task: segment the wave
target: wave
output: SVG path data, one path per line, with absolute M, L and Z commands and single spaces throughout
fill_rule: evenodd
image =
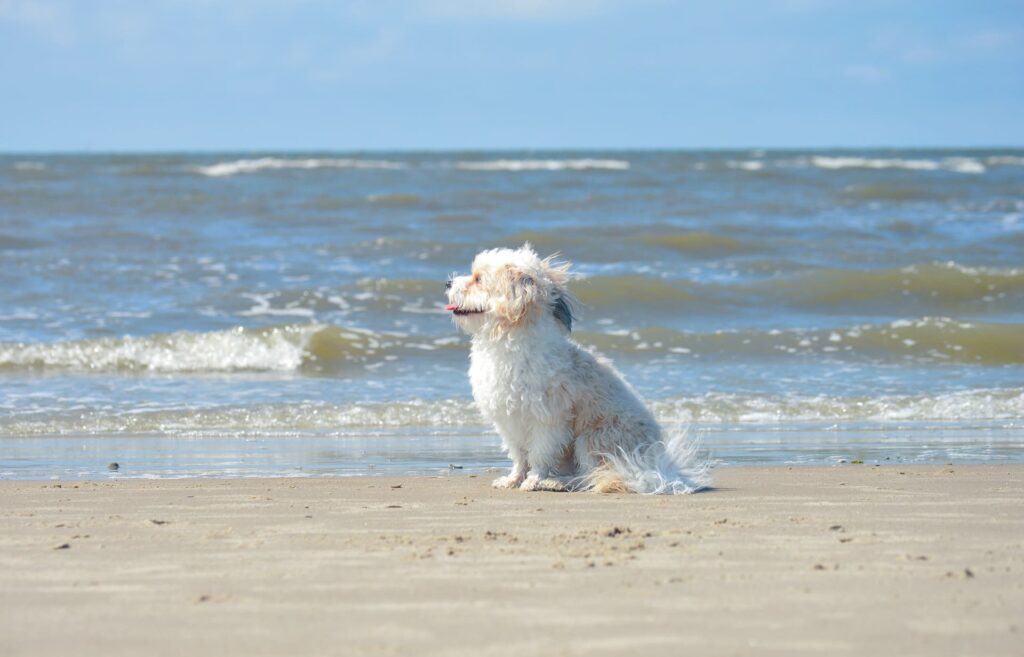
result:
M 1022 329 L 1019 325 L 967 322 L 939 317 L 927 317 L 914 320 L 899 320 L 886 324 L 867 324 L 835 329 L 722 330 L 708 333 L 689 333 L 661 327 L 637 329 L 615 329 L 601 333 L 580 332 L 577 339 L 606 353 L 646 352 L 652 354 L 678 354 L 684 357 L 737 359 L 746 360 L 813 356 L 839 359 L 890 362 L 906 361 L 992 365 L 1024 365 L 1024 342 L 1020 338 Z
M 310 170 L 324 168 L 349 169 L 403 169 L 407 167 L 406 163 L 396 161 L 343 158 L 287 158 L 266 157 L 254 159 L 244 159 L 222 162 L 211 165 L 191 165 L 190 170 L 210 177 L 224 177 L 267 170 L 300 169 Z
M 886 158 L 873 158 L 846 156 L 812 156 L 809 162 L 816 168 L 832 170 L 845 169 L 901 169 L 921 171 L 930 171 L 945 170 L 959 173 L 972 174 L 979 174 L 986 172 L 986 165 L 976 159 L 965 157 L 950 157 L 940 160 L 922 159 Z
M 558 160 L 552 159 L 509 159 L 470 161 L 458 161 L 455 165 L 456 169 L 475 171 L 548 171 L 571 170 L 627 170 L 631 167 L 629 161 L 610 159 L 599 159 L 583 158 Z
M 681 304 L 687 304 L 706 301 L 692 291 L 694 286 L 677 281 L 671 281 L 634 275 L 625 276 L 596 276 L 584 278 L 576 281 L 572 284 L 571 289 L 580 301 L 587 306 L 598 307 L 634 307 L 638 306 L 663 307 L 668 303 L 676 306 L 672 309 L 678 312 Z
M 354 430 L 397 430 L 414 428 L 490 430 L 470 399 L 412 400 L 395 402 L 334 404 L 326 403 L 264 404 L 248 406 L 113 412 L 106 410 L 63 412 L 0 418 L 0 438 L 46 435 L 121 434 L 190 437 L 230 437 L 308 435 L 351 435 Z M 936 395 L 884 395 L 877 397 L 808 396 L 804 395 L 770 396 L 730 393 L 718 393 L 654 400 L 649 403 L 658 420 L 666 426 L 688 423 L 710 428 L 720 425 L 767 425 L 799 422 L 814 423 L 964 422 L 971 421 L 1018 420 L 1024 415 L 1024 388 L 960 390 Z
M 254 329 L 235 329 L 201 333 L 181 332 L 140 337 L 107 338 L 51 343 L 0 343 L 0 371 L 55 370 L 130 373 L 296 372 L 344 376 L 363 373 L 391 360 L 420 359 L 453 350 L 465 350 L 465 340 L 453 331 L 433 337 L 392 332 L 380 332 L 322 324 L 295 324 Z M 938 316 L 880 324 L 868 324 L 832 329 L 760 329 L 687 332 L 657 326 L 635 329 L 584 330 L 575 334 L 577 340 L 607 354 L 756 360 L 824 355 L 836 359 L 896 362 L 907 360 L 991 365 L 1024 364 L 1024 346 L 1019 325 L 959 321 Z M 624 287 L 620 293 L 626 298 L 636 292 Z
M 46 244 L 40 240 L 24 238 L 12 235 L 8 235 L 0 233 L 0 251 L 9 250 L 25 250 L 38 248 Z
M 46 169 L 47 167 L 45 163 L 36 161 L 18 161 L 13 163 L 12 168 L 18 171 L 41 171 Z
M 182 332 L 142 337 L 105 338 L 51 343 L 0 343 L 0 370 L 35 369 L 61 369 L 95 371 L 139 371 L 158 372 L 287 371 L 297 369 L 302 363 L 307 345 L 316 329 L 312 327 L 288 326 L 268 329 L 238 329 L 202 333 Z
M 987 164 L 997 166 L 1024 166 L 1024 157 L 1018 156 L 1001 155 L 999 156 L 991 156 L 985 159 Z
M 688 311 L 708 314 L 724 308 L 747 308 L 767 303 L 828 313 L 862 311 L 905 314 L 910 306 L 923 314 L 951 314 L 971 312 L 1002 313 L 1013 312 L 1024 297 L 1024 268 L 968 267 L 955 262 L 940 262 L 877 270 L 805 269 L 751 282 L 701 282 L 636 275 L 596 275 L 576 280 L 571 287 L 587 306 L 602 309 L 629 308 L 659 313 Z M 693 256 L 757 251 L 754 245 L 713 234 L 690 233 L 646 239 L 647 244 L 678 250 Z M 787 261 L 773 261 L 769 268 L 786 270 Z M 620 259 L 624 240 L 617 243 Z
M 1007 304 L 1007 297 L 1024 295 L 1024 269 L 1010 268 L 969 267 L 950 261 L 948 262 L 919 264 L 901 268 L 874 270 L 847 270 L 835 269 L 815 270 L 783 279 L 773 280 L 751 286 L 751 291 L 780 299 L 784 302 L 800 306 L 846 308 L 879 304 L 902 307 L 912 302 L 937 310 L 957 309 L 972 304 Z
M 392 193 L 386 194 L 372 194 L 365 197 L 368 202 L 380 205 L 400 207 L 405 206 L 413 206 L 423 204 L 423 199 L 419 196 L 414 194 Z
M 683 232 L 661 235 L 644 235 L 634 240 L 650 246 L 662 247 L 688 254 L 696 254 L 715 255 L 735 253 L 746 253 L 759 250 L 757 246 L 726 235 L 708 232 L 700 231 L 696 232 Z
M 743 161 L 728 161 L 726 164 L 727 167 L 733 169 L 738 169 L 750 171 L 759 171 L 765 168 L 765 162 L 760 160 L 745 160 Z
M 586 252 L 588 261 L 603 260 L 620 261 L 625 257 L 641 260 L 647 257 L 652 246 L 694 256 L 711 257 L 760 251 L 762 246 L 727 235 L 705 231 L 681 231 L 668 226 L 650 226 L 647 234 L 636 235 L 636 229 L 609 226 L 588 228 L 584 231 L 554 231 L 524 230 L 502 238 L 495 246 L 527 242 L 544 251 L 570 253 L 578 251 Z M 624 252 L 624 247 L 632 246 L 632 252 Z
M 79 371 L 184 373 L 261 371 L 270 372 L 346 370 L 351 367 L 359 368 L 403 354 L 428 352 L 453 347 L 460 339 L 453 335 L 433 339 L 318 324 L 296 324 L 255 329 L 235 329 L 198 333 L 186 331 L 142 337 L 107 338 L 51 343 L 0 343 L 0 370 L 58 369 Z
M 723 166 L 727 169 L 746 171 L 755 173 L 776 172 L 793 169 L 815 168 L 825 170 L 841 170 L 852 169 L 881 170 L 892 169 L 914 171 L 945 171 L 966 174 L 984 174 L 990 165 L 1007 165 L 1016 164 L 1016 158 L 1010 156 L 981 159 L 973 157 L 953 156 L 937 159 L 919 158 L 869 157 L 842 155 L 813 155 L 793 158 L 784 157 L 780 158 L 716 161 L 705 161 L 697 162 L 692 165 L 697 170 L 717 169 Z
M 941 200 L 947 198 L 946 191 L 929 187 L 918 187 L 880 183 L 848 186 L 839 193 L 840 197 L 857 201 L 887 201 L 896 202 Z

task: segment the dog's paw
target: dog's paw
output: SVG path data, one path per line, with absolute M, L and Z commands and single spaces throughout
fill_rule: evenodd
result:
M 523 477 L 515 477 L 511 475 L 506 475 L 493 480 L 492 487 L 499 489 L 509 489 L 518 488 L 523 481 Z
M 526 478 L 520 486 L 520 490 L 533 491 L 567 492 L 569 489 L 564 482 L 558 479 L 550 478 L 540 478 L 531 476 Z

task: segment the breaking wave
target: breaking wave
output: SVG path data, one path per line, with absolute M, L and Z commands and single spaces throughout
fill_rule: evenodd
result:
M 583 158 L 559 160 L 551 159 L 508 159 L 477 161 L 460 161 L 456 163 L 455 167 L 462 170 L 481 171 L 547 171 L 570 170 L 626 170 L 630 168 L 630 163 L 624 160 Z
M 998 156 L 991 156 L 986 159 L 986 163 L 990 165 L 1001 166 L 1024 166 L 1024 157 L 1018 156 L 1000 155 Z
M 321 324 L 295 324 L 254 329 L 234 329 L 201 333 L 181 332 L 140 337 L 105 338 L 51 343 L 0 343 L 0 371 L 60 370 L 125 373 L 293 372 L 339 376 L 358 375 L 390 361 L 419 362 L 433 354 L 465 349 L 465 339 L 453 333 L 433 337 L 392 332 L 380 332 Z M 687 358 L 732 359 L 772 359 L 813 355 L 845 360 L 946 362 L 988 365 L 1024 364 L 1024 346 L 1019 325 L 959 321 L 940 317 L 828 329 L 723 330 L 711 332 L 687 332 L 661 327 L 578 332 L 575 339 L 612 356 L 638 354 Z M 623 297 L 637 293 L 628 287 L 619 291 Z
M 986 166 L 977 159 L 965 157 L 949 157 L 941 160 L 923 159 L 881 158 L 873 158 L 842 156 L 815 156 L 810 159 L 813 166 L 823 169 L 846 169 L 850 168 L 871 169 L 901 169 L 925 171 L 947 170 L 959 173 L 977 174 L 986 172 Z
M 458 343 L 459 337 L 449 336 L 434 339 L 316 324 L 299 324 L 253 329 L 240 328 L 202 333 L 182 332 L 141 337 L 106 338 L 52 343 L 0 343 L 0 370 L 58 369 L 84 371 L 127 372 L 225 372 L 258 371 L 269 372 L 343 370 L 397 357 L 399 354 L 418 353 L 448 348 Z
M 194 172 L 213 177 L 221 177 L 260 172 L 265 170 L 298 169 L 308 170 L 325 168 L 348 169 L 403 169 L 407 167 L 406 163 L 394 161 L 344 158 L 287 158 L 265 157 L 254 159 L 244 159 L 222 162 L 211 165 L 200 165 L 189 167 Z
M 810 167 L 825 170 L 844 170 L 849 169 L 882 170 L 889 169 L 915 171 L 943 171 L 966 174 L 984 174 L 988 166 L 1016 164 L 1015 160 L 1022 159 L 1010 156 L 1002 157 L 991 157 L 984 160 L 974 157 L 954 156 L 937 159 L 921 158 L 901 158 L 869 157 L 842 155 L 814 155 L 808 157 L 769 159 L 730 160 L 725 163 L 725 167 L 729 169 L 757 172 L 770 168 L 777 169 L 805 168 Z M 694 166 L 699 169 L 706 169 L 709 163 L 701 162 Z

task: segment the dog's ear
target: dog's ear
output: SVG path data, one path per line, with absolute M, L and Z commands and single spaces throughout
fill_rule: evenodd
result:
M 539 285 L 534 276 L 510 264 L 500 275 L 501 294 L 495 309 L 496 314 L 501 318 L 502 322 L 508 325 L 514 325 L 520 322 L 528 313 L 530 309 L 536 302 L 541 293 Z
M 552 306 L 552 311 L 555 319 L 561 323 L 567 331 L 571 332 L 573 319 L 573 311 L 571 302 L 565 297 L 560 295 L 555 297 Z
M 560 254 L 555 253 L 542 260 L 541 265 L 545 275 L 554 286 L 552 297 L 551 306 L 554 317 L 563 325 L 566 330 L 571 332 L 577 303 L 575 298 L 568 289 L 567 285 L 571 277 L 569 261 L 559 261 Z

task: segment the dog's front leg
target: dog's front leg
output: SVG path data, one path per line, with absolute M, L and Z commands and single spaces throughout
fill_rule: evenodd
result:
M 493 480 L 492 486 L 496 488 L 503 489 L 518 488 L 527 477 L 528 463 L 526 451 L 517 446 L 509 445 L 508 452 L 513 464 L 509 474 Z
M 569 478 L 557 475 L 564 463 L 568 439 L 563 430 L 550 429 L 537 432 L 533 437 L 529 448 L 528 457 L 530 468 L 529 474 L 522 483 L 519 489 L 530 491 L 567 491 Z

